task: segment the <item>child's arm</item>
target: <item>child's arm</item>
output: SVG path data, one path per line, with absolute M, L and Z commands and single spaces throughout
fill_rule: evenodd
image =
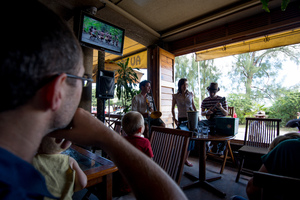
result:
M 83 171 L 81 169 L 76 161 L 76 160 L 71 157 L 69 157 L 70 166 L 75 172 L 75 177 L 74 192 L 81 190 L 87 185 L 87 177 Z

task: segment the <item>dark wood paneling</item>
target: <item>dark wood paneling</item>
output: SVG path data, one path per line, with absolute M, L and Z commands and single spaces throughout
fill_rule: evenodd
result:
M 293 2 L 295 3 L 290 3 L 286 10 L 282 12 L 280 8 L 273 9 L 270 13 L 265 13 L 247 18 L 238 20 L 234 22 L 203 32 L 197 34 L 193 36 L 168 43 L 168 51 L 172 53 L 176 56 L 182 55 L 211 48 L 217 47 L 259 37 L 293 29 L 300 27 L 300 15 L 299 6 L 297 2 Z

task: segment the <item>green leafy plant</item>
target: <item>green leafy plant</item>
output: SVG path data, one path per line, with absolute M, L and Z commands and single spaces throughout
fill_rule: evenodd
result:
M 269 0 L 261 0 L 262 6 L 263 4 L 263 8 L 266 12 L 270 12 L 270 11 L 268 7 Z M 285 11 L 290 1 L 291 0 L 282 0 L 281 6 L 281 10 L 284 11 Z
M 138 82 L 138 77 L 136 73 L 132 68 L 128 66 L 129 58 L 128 59 L 122 62 L 117 62 L 116 64 L 120 67 L 117 71 L 116 81 L 115 85 L 116 89 L 116 94 L 119 100 L 121 100 L 123 108 L 124 108 L 124 112 L 128 111 L 131 104 L 131 102 L 132 98 L 136 95 L 138 91 L 134 89 Z M 137 68 L 133 68 L 138 70 L 140 70 Z

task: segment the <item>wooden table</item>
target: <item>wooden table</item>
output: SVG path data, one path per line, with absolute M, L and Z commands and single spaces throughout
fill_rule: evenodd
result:
M 205 137 L 200 137 L 194 136 L 190 139 L 193 140 L 198 141 L 200 144 L 199 165 L 199 177 L 197 177 L 185 171 L 185 175 L 189 178 L 194 181 L 194 182 L 181 188 L 186 189 L 196 186 L 200 186 L 212 192 L 221 197 L 225 197 L 226 193 L 223 192 L 216 188 L 212 185 L 208 182 L 210 182 L 221 179 L 221 176 L 216 177 L 207 179 L 206 176 L 206 142 L 209 141 L 220 141 L 218 142 L 226 141 L 230 140 L 234 138 L 234 136 L 227 136 L 213 135 L 209 135 Z
M 87 177 L 88 181 L 86 188 L 90 191 L 94 188 L 92 187 L 100 183 L 103 183 L 105 188 L 104 189 L 104 193 L 103 195 L 105 199 L 110 200 L 112 199 L 112 173 L 117 171 L 118 169 L 114 164 L 113 162 L 109 160 L 95 154 L 87 150 L 75 145 L 71 145 L 71 147 L 62 153 L 69 155 L 75 159 L 78 163 L 81 169 L 83 170 Z

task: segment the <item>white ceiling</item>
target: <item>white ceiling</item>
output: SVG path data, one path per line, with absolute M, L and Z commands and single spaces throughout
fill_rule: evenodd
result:
M 39 0 L 50 7 L 68 20 L 72 18 L 76 11 L 83 9 L 90 6 L 94 6 L 98 8 L 96 16 L 109 22 L 125 28 L 126 36 L 132 41 L 125 43 L 124 49 L 129 49 L 128 45 L 135 43 L 141 44 L 141 49 L 158 42 L 169 42 L 184 38 L 209 29 L 234 21 L 257 14 L 264 12 L 260 0 L 110 0 Z M 270 8 L 280 6 L 282 0 L 271 0 L 269 4 Z M 133 51 L 139 51 L 135 47 Z M 131 53 L 127 51 L 126 55 Z M 108 54 L 105 55 L 112 57 Z

